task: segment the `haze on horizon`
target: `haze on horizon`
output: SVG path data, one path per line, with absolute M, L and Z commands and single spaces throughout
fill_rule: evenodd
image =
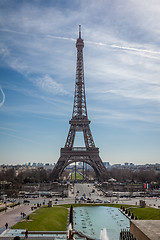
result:
M 0 164 L 22 164 L 28 162 L 35 162 L 52 163 L 57 162 L 60 155 L 60 148 L 64 146 L 67 136 L 73 107 L 76 64 L 76 49 L 75 45 L 78 34 L 78 25 L 82 24 L 82 37 L 84 41 L 84 68 L 87 104 L 88 115 L 91 122 L 90 126 L 95 143 L 99 149 L 102 160 L 111 164 L 129 162 L 136 164 L 155 163 L 160 163 L 160 69 L 159 65 L 160 59 L 160 33 L 159 29 L 160 15 L 160 0 L 114 0 L 100 0 L 97 4 L 96 0 L 80 1 L 75 0 L 61 1 L 44 0 L 22 1 L 0 0 L 0 134 Z

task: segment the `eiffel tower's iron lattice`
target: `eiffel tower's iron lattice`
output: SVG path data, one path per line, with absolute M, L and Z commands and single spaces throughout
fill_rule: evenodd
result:
M 69 121 L 70 127 L 67 139 L 64 148 L 61 148 L 61 153 L 60 157 L 55 166 L 53 170 L 53 178 L 58 179 L 61 175 L 65 168 L 70 164 L 76 162 L 81 162 L 89 164 L 94 170 L 98 178 L 105 178 L 106 173 L 106 169 L 99 155 L 99 149 L 95 147 L 95 144 L 91 132 L 89 124 L 90 124 L 90 120 L 88 119 L 86 103 L 85 91 L 84 74 L 83 57 L 83 53 L 84 43 L 81 37 L 81 26 L 79 26 L 79 37 L 76 42 L 77 54 L 76 77 L 75 86 L 74 103 L 73 108 L 72 119 Z M 73 147 L 75 138 L 76 132 L 83 132 L 84 141 L 85 145 L 85 148 L 79 147 Z

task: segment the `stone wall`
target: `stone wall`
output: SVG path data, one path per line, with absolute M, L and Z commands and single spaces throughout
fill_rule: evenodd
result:
M 135 236 L 137 240 L 159 240 L 160 238 L 160 230 L 159 232 L 160 226 L 160 220 L 133 220 L 131 221 L 130 222 L 130 232 Z

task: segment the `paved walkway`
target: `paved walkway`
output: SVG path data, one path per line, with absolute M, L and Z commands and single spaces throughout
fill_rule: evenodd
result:
M 6 212 L 4 211 L 0 213 L 0 232 L 2 232 L 5 228 L 4 229 L 6 222 L 8 223 L 8 227 L 12 227 L 14 225 L 22 219 L 21 212 L 23 212 L 27 215 L 33 212 L 31 209 L 32 204 L 22 204 L 22 205 L 14 207 L 15 208 L 8 208 Z

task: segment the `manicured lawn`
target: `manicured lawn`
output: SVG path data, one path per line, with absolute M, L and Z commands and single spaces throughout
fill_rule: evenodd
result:
M 66 230 L 67 222 L 68 211 L 66 208 L 58 206 L 55 206 L 51 208 L 47 207 L 42 207 L 33 213 L 29 216 L 29 220 L 23 221 L 22 221 L 18 223 L 11 228 L 16 229 L 27 229 L 30 231 L 64 231 Z
M 79 173 L 76 173 L 76 179 L 79 180 L 83 180 L 83 176 Z M 72 173 L 71 179 L 74 180 L 75 180 L 75 173 Z
M 160 209 L 158 209 L 146 207 L 147 208 L 133 208 L 129 209 L 130 212 L 134 214 L 135 217 L 136 215 L 139 220 L 160 220 Z

